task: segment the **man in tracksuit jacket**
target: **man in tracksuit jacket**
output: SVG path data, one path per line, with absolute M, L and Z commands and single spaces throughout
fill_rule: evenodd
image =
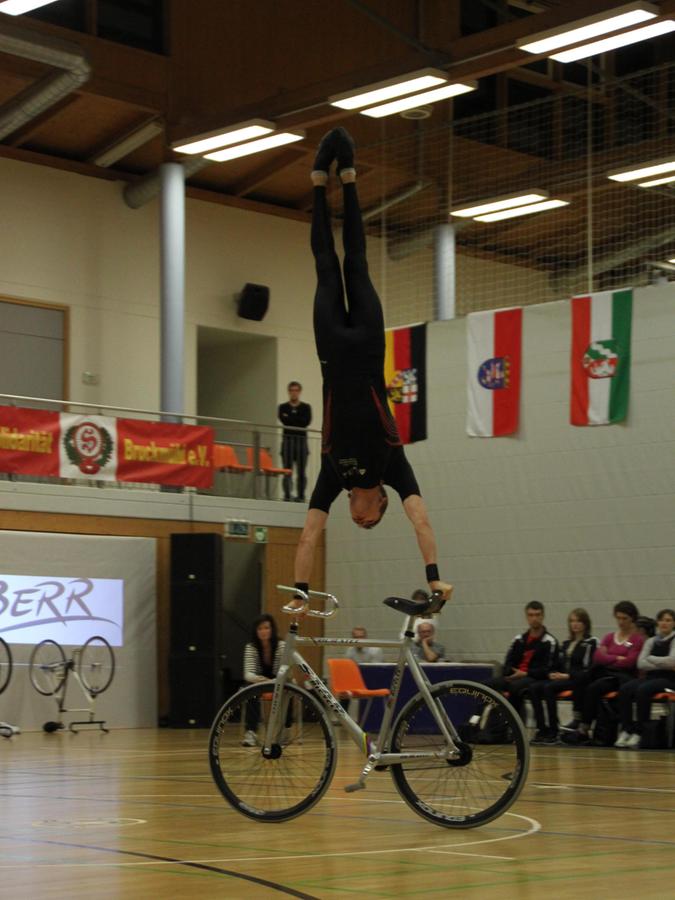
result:
M 548 632 L 543 623 L 544 615 L 544 606 L 538 601 L 531 601 L 525 608 L 529 629 L 515 637 L 506 655 L 502 676 L 489 681 L 488 685 L 501 692 L 508 693 L 508 700 L 520 716 L 524 697 L 532 684 L 546 679 L 557 658 L 558 652 L 558 640 Z

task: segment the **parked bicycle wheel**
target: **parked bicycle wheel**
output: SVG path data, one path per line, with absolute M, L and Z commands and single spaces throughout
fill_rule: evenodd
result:
M 77 666 L 77 672 L 86 690 L 93 696 L 103 693 L 110 685 L 113 679 L 115 670 L 115 662 L 113 650 L 107 640 L 100 636 L 93 636 L 84 643 L 79 652 Z
M 272 684 L 256 684 L 242 689 L 225 703 L 214 720 L 209 741 L 209 756 L 212 775 L 224 798 L 238 811 L 253 819 L 269 822 L 285 821 L 303 813 L 316 804 L 331 783 L 336 763 L 336 749 L 334 735 L 323 708 L 309 692 L 294 685 L 285 685 L 280 721 L 280 733 L 273 747 L 272 759 L 263 756 L 266 721 L 272 698 Z M 243 740 L 253 741 L 256 734 L 254 745 L 244 746 Z
M 13 665 L 11 651 L 9 645 L 0 637 L 0 694 L 6 689 L 9 684 L 11 677 Z
M 35 646 L 31 654 L 29 666 L 30 681 L 38 692 L 46 696 L 50 696 L 56 693 L 61 686 L 66 674 L 66 656 L 61 646 L 54 640 L 46 639 Z
M 486 686 L 470 682 L 443 682 L 430 689 L 434 700 L 442 707 L 461 739 L 461 755 L 459 759 L 413 760 L 390 766 L 392 777 L 403 798 L 414 811 L 436 824 L 452 828 L 469 828 L 488 823 L 507 810 L 518 797 L 527 776 L 529 749 L 521 721 L 510 705 L 502 696 Z M 392 731 L 392 752 L 443 750 L 445 741 L 422 696 L 418 693 L 402 710 Z M 492 743 L 498 735 L 501 743 Z M 492 742 L 483 743 L 482 738 Z

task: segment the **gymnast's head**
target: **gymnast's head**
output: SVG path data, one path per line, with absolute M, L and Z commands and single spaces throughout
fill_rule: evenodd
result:
M 388 499 L 386 491 L 382 485 L 371 488 L 353 488 L 349 494 L 350 514 L 354 523 L 360 527 L 370 529 L 376 526 L 381 520 L 388 506 Z

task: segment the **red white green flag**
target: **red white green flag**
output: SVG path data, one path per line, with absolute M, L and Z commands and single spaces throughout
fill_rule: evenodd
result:
M 573 425 L 581 426 L 611 424 L 626 419 L 629 397 L 632 312 L 633 297 L 632 290 L 604 292 L 572 298 L 571 402 L 570 419 Z

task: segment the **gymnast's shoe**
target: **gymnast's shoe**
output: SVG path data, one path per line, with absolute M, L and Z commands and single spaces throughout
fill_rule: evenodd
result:
M 331 165 L 337 154 L 338 146 L 338 129 L 332 129 L 323 136 L 319 145 L 313 166 L 313 171 L 322 171 L 328 173 Z

